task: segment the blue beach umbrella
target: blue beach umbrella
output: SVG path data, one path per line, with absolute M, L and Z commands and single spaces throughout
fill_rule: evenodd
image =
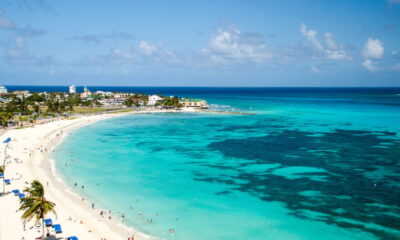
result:
M 52 226 L 54 229 L 56 233 L 62 233 L 61 225 L 60 224 L 56 224 Z
M 67 240 L 77 240 L 79 239 L 75 236 L 70 236 L 72 237 L 68 237 Z
M 48 218 L 50 219 L 45 219 L 44 222 L 45 222 L 45 226 L 48 227 L 52 226 L 52 219 Z
M 3 141 L 3 143 L 7 143 L 11 141 L 11 138 L 9 136 L 7 139 Z

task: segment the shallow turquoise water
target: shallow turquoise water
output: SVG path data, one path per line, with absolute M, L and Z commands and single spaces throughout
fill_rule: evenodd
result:
M 147 233 L 165 239 L 187 240 L 262 239 L 302 240 L 311 239 L 400 239 L 400 163 L 400 99 L 381 96 L 356 96 L 337 93 L 328 97 L 317 94 L 296 96 L 256 94 L 234 95 L 213 95 L 205 96 L 214 109 L 253 112 L 257 115 L 194 114 L 151 114 L 124 116 L 99 122 L 73 132 L 55 152 L 56 165 L 66 182 L 73 187 L 75 182 L 85 185 L 85 190 L 76 189 L 99 206 L 125 214 L 125 222 Z M 172 228 L 176 231 L 173 235 L 167 231 Z

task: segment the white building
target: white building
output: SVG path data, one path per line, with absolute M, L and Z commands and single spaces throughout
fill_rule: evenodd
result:
M 159 101 L 164 99 L 157 95 L 151 95 L 150 97 L 149 95 L 149 100 L 147 105 L 152 106 L 153 106 Z
M 8 93 L 7 89 L 4 85 L 0 85 L 0 94 L 7 94 Z
M 28 90 L 19 90 L 11 92 L 17 97 L 17 98 L 22 99 L 26 98 L 32 95 Z
M 69 93 L 71 94 L 75 94 L 76 92 L 76 86 L 74 85 L 70 85 L 69 88 Z
M 112 97 L 114 94 L 112 92 L 108 91 L 104 92 L 105 91 L 99 91 L 99 90 L 94 93 L 97 95 L 99 95 L 103 97 Z

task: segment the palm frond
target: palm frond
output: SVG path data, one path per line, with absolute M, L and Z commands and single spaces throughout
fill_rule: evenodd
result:
M 24 211 L 21 217 L 25 221 L 23 222 L 28 222 L 35 218 L 35 223 L 44 218 L 47 214 L 51 212 L 56 214 L 55 209 L 55 203 L 47 200 L 44 196 L 44 190 L 43 186 L 40 182 L 35 180 L 31 184 L 31 186 L 23 190 L 28 193 L 27 197 L 21 200 L 19 210 Z

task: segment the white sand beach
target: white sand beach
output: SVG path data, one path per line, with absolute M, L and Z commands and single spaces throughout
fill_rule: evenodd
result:
M 84 200 L 57 177 L 52 162 L 48 156 L 59 142 L 73 129 L 104 119 L 122 114 L 107 114 L 82 117 L 70 120 L 59 120 L 28 128 L 7 130 L 1 137 L 1 161 L 3 160 L 4 146 L 3 140 L 8 137 L 12 138 L 7 151 L 5 179 L 11 179 L 11 184 L 6 186 L 6 195 L 0 198 L 0 240 L 36 239 L 41 236 L 41 228 L 35 227 L 33 221 L 24 227 L 21 218 L 22 212 L 18 211 L 20 203 L 19 198 L 12 193 L 13 189 L 23 190 L 33 180 L 40 180 L 45 187 L 45 197 L 56 204 L 57 216 L 49 215 L 54 224 L 61 224 L 63 232 L 57 235 L 49 228 L 51 234 L 57 237 L 47 239 L 64 239 L 70 236 L 76 236 L 80 239 L 100 240 L 105 239 L 109 240 L 126 239 L 134 234 L 134 239 L 150 239 L 150 237 L 140 233 L 123 225 L 114 215 L 110 221 L 109 215 L 100 216 L 101 209 L 92 208 L 90 200 Z

